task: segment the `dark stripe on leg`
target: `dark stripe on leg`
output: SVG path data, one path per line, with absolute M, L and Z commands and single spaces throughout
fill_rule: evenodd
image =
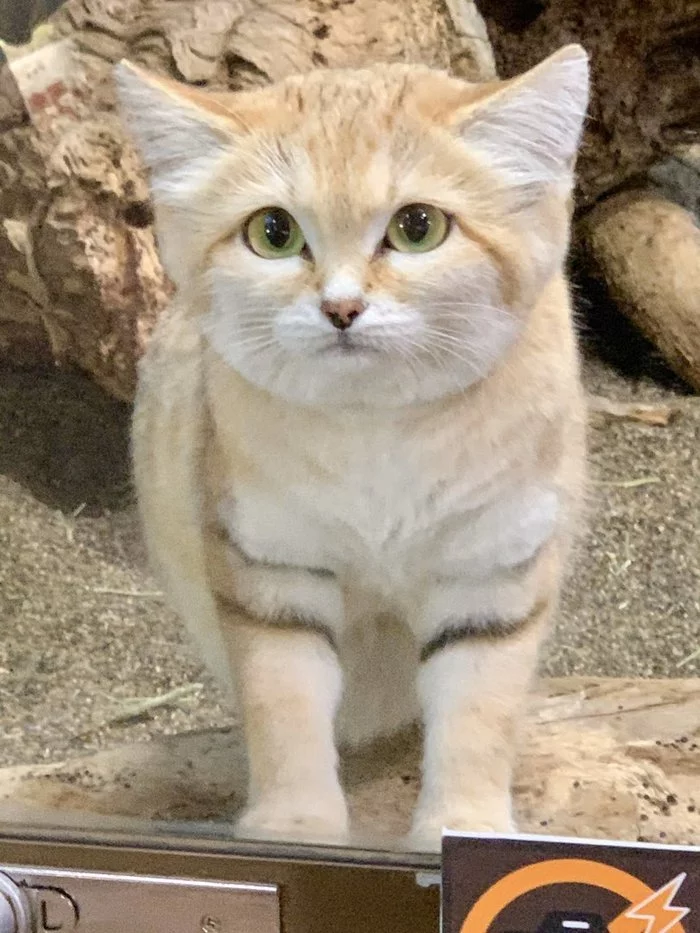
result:
M 293 610 L 270 617 L 265 617 L 254 615 L 242 604 L 226 595 L 215 594 L 217 606 L 221 611 L 244 616 L 258 624 L 269 629 L 277 629 L 282 631 L 305 630 L 321 636 L 337 654 L 337 646 L 335 638 L 329 626 L 315 619 L 295 613 Z
M 497 617 L 489 618 L 485 617 L 452 621 L 443 627 L 438 634 L 423 645 L 420 654 L 420 661 L 425 662 L 437 653 L 448 647 L 461 641 L 497 641 L 518 634 L 540 618 L 547 605 L 545 601 L 540 601 L 527 616 L 517 619 L 505 619 Z

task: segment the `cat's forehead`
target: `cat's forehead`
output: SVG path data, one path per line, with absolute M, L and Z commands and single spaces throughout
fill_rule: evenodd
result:
M 334 229 L 340 237 L 365 227 L 370 220 L 398 203 L 430 199 L 436 203 L 448 201 L 465 168 L 463 149 L 454 133 L 445 134 L 443 129 L 459 109 L 493 90 L 493 85 L 470 84 L 422 65 L 382 65 L 356 70 L 322 70 L 291 78 L 258 90 L 217 97 L 237 124 L 236 135 L 244 131 L 232 153 L 233 162 L 223 162 L 215 184 L 218 197 L 223 183 L 243 188 L 245 180 L 255 179 L 255 194 L 317 219 L 327 235 Z
M 455 108 L 477 100 L 493 89 L 494 84 L 471 84 L 451 77 L 447 73 L 419 65 L 383 64 L 361 69 L 320 70 L 301 75 L 296 75 L 262 89 L 231 97 L 232 110 L 251 128 L 289 134 L 306 130 L 338 131 L 352 126 L 356 130 L 361 125 L 385 131 L 390 130 L 408 115 L 438 125 L 446 123 Z
M 281 156 L 282 173 L 293 201 L 315 204 L 314 210 L 330 211 L 329 191 L 340 215 L 364 214 L 395 196 L 397 178 L 411 176 L 419 165 L 424 181 L 434 177 L 437 163 L 443 167 L 436 174 L 450 177 L 460 169 L 454 162 L 456 146 L 435 144 L 430 129 L 446 125 L 455 111 L 493 90 L 493 85 L 470 84 L 424 66 L 388 64 L 357 70 L 321 70 L 290 78 L 266 88 L 231 96 L 230 111 L 249 130 L 251 146 L 264 139 L 261 151 L 267 154 L 271 148 Z

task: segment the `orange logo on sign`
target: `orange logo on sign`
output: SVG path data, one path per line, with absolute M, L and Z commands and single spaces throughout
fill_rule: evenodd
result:
M 541 888 L 562 884 L 579 884 L 606 890 L 628 901 L 630 906 L 608 924 L 607 933 L 686 933 L 681 921 L 688 915 L 690 909 L 677 906 L 673 903 L 686 877 L 685 873 L 679 875 L 656 891 L 634 876 L 620 869 L 603 863 L 581 859 L 558 859 L 536 863 L 519 869 L 499 880 L 480 897 L 463 922 L 460 933 L 487 933 L 501 914 L 520 897 Z M 587 923 L 563 920 L 559 929 L 584 930 L 592 928 Z

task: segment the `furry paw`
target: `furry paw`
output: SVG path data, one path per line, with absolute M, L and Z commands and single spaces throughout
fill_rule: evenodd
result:
M 419 811 L 415 815 L 411 832 L 406 843 L 412 851 L 425 852 L 440 851 L 443 829 L 463 832 L 504 834 L 509 835 L 518 833 L 508 806 L 489 811 L 488 808 L 463 807 L 458 810 L 452 810 L 442 813 Z
M 310 801 L 306 803 L 290 802 L 282 804 L 275 802 L 261 802 L 246 810 L 238 820 L 236 826 L 236 833 L 239 837 L 257 840 L 281 840 L 299 842 L 321 842 L 327 844 L 346 844 L 349 828 L 347 809 L 344 803 L 333 806 L 322 807 Z

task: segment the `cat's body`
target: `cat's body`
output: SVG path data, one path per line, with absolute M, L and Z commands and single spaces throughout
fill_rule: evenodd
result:
M 555 80 L 572 83 L 560 104 L 572 112 L 548 128 L 550 153 L 536 139 L 509 184 L 509 159 L 490 177 L 445 129 L 461 106 L 467 123 L 488 93 L 421 69 L 386 66 L 370 71 L 293 79 L 281 88 L 214 101 L 210 116 L 177 98 L 177 91 L 126 73 L 124 95 L 131 108 L 160 102 L 167 121 L 137 128 L 153 173 L 163 254 L 180 291 L 171 312 L 160 322 L 143 366 L 134 424 L 136 479 L 149 549 L 173 600 L 221 679 L 234 678 L 249 750 L 251 800 L 240 826 L 246 833 L 339 839 L 348 829 L 345 805 L 336 774 L 336 742 L 358 743 L 395 730 L 422 715 L 427 729 L 423 787 L 413 827 L 417 843 L 437 845 L 441 827 L 506 830 L 511 826 L 509 787 L 516 726 L 558 587 L 584 478 L 583 408 L 563 261 L 566 250 L 571 167 L 585 102 L 585 62 L 579 50 L 554 60 Z M 452 228 L 434 249 L 414 256 L 376 248 L 393 212 L 413 202 L 434 204 L 453 217 Z M 280 204 L 303 227 L 307 253 L 275 259 L 257 257 L 234 231 L 258 209 Z M 166 123 L 185 114 L 193 152 L 169 144 Z M 476 152 L 490 153 L 488 106 L 475 125 Z M 225 134 L 243 135 L 243 144 L 226 171 Z M 265 157 L 244 150 L 252 138 Z

